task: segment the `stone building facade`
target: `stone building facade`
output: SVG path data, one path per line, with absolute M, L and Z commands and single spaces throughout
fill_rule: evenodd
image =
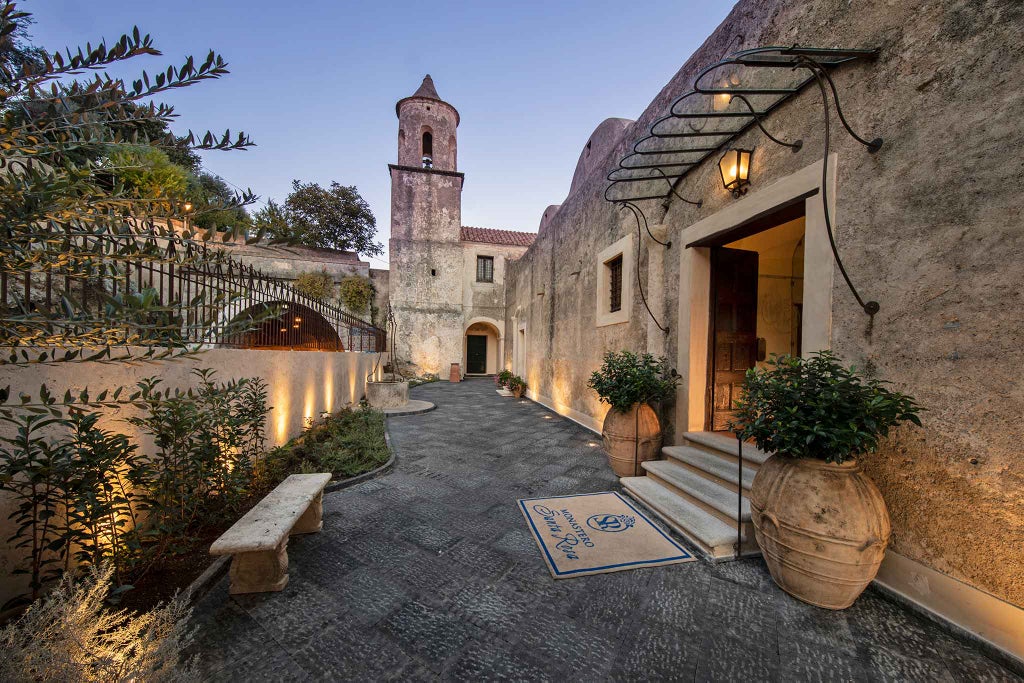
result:
M 507 263 L 519 257 L 534 240 L 533 234 L 465 226 L 461 222 L 461 195 L 465 175 L 457 170 L 457 128 L 460 116 L 455 108 L 439 98 L 429 74 L 414 94 L 399 101 L 395 107 L 399 119 L 398 163 L 389 165 L 392 184 L 390 258 L 387 293 L 398 325 L 396 354 L 400 360 L 410 363 L 417 372 L 448 376 L 451 365 L 458 364 L 461 374 L 489 374 L 496 373 L 504 356 L 505 278 Z
M 892 544 L 879 578 L 891 589 L 1005 647 L 1024 645 L 1019 627 L 1024 617 L 1024 463 L 1019 454 L 1020 417 L 1024 412 L 1020 367 L 1024 361 L 1024 247 L 1021 150 L 1024 146 L 1024 57 L 1024 10 L 1019 2 L 950 0 L 851 3 L 834 0 L 740 0 L 727 18 L 655 97 L 636 122 L 610 119 L 598 126 L 582 153 L 569 196 L 545 211 L 536 243 L 507 270 L 505 363 L 528 380 L 530 397 L 598 431 L 607 409 L 585 384 L 607 350 L 630 349 L 667 357 L 681 378 L 675 401 L 659 407 L 668 445 L 693 445 L 692 437 L 721 428 L 722 385 L 716 378 L 712 295 L 728 254 L 755 254 L 756 334 L 765 351 L 807 354 L 824 348 L 913 396 L 925 407 L 924 428 L 900 430 L 862 463 L 884 494 L 894 525 Z M 844 132 L 833 108 L 827 187 L 823 194 L 824 128 L 822 94 L 814 83 L 765 116 L 761 123 L 779 141 L 803 141 L 798 151 L 772 143 L 753 123 L 728 146 L 753 150 L 748 192 L 738 199 L 725 189 L 718 163 L 725 147 L 673 184 L 660 181 L 660 198 L 636 201 L 652 232 L 649 236 L 626 205 L 605 201 L 609 173 L 692 86 L 701 70 L 744 48 L 792 45 L 878 49 L 877 56 L 838 67 L 832 72 L 846 119 L 861 136 L 885 140 L 874 154 Z M 859 306 L 836 265 L 823 219 L 823 195 L 831 208 L 836 246 L 853 282 L 881 308 L 872 317 Z M 612 316 L 607 304 L 608 269 L 621 256 L 622 308 Z

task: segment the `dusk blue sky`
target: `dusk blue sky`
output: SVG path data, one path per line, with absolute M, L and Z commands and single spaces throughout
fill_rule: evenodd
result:
M 395 101 L 414 93 L 425 73 L 431 73 L 440 96 L 460 110 L 458 169 L 466 173 L 462 224 L 536 232 L 543 209 L 565 198 L 579 153 L 594 128 L 607 117 L 635 118 L 731 9 L 732 3 L 689 0 L 648 0 L 642 3 L 602 2 L 339 2 L 326 0 L 287 2 L 208 0 L 197 2 L 27 0 L 20 5 L 36 15 L 32 41 L 49 49 L 116 38 L 136 25 L 151 35 L 165 56 L 135 60 L 134 69 L 158 70 L 191 54 L 201 59 L 213 47 L 229 61 L 230 76 L 171 93 L 162 99 L 177 108 L 176 131 L 232 128 L 248 132 L 258 146 L 246 152 L 204 154 L 204 166 L 236 186 L 252 188 L 262 198 L 285 199 L 292 179 L 357 186 L 377 217 L 380 241 L 387 245 L 391 185 L 386 165 L 397 160 Z

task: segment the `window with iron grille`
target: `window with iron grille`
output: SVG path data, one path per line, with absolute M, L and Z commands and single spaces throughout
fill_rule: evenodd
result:
M 477 282 L 493 282 L 493 265 L 494 259 L 490 256 L 477 256 Z
M 621 310 L 622 288 L 623 260 L 621 254 L 606 263 L 609 270 L 610 296 L 609 303 L 610 301 L 609 312 L 615 312 Z

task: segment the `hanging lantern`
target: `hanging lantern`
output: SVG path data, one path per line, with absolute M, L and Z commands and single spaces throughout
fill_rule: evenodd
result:
M 750 167 L 753 150 L 729 149 L 719 162 L 719 166 L 724 187 L 732 193 L 734 197 L 739 197 L 746 193 L 749 182 Z

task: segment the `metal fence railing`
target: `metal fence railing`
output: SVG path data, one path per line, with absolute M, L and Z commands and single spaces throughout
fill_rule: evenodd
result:
M 80 259 L 73 269 L 54 267 L 32 269 L 22 272 L 0 272 L 0 313 L 5 321 L 17 321 L 22 330 L 45 324 L 53 326 L 63 308 L 67 315 L 60 323 L 69 334 L 110 317 L 111 302 L 126 302 L 126 295 L 156 297 L 159 313 L 135 322 L 151 341 L 164 334 L 170 345 L 195 345 L 240 348 L 379 352 L 385 348 L 385 330 L 347 313 L 336 304 L 303 294 L 288 280 L 268 275 L 250 265 L 233 260 L 222 249 L 194 244 L 170 244 L 162 249 L 161 258 L 145 257 L 111 262 L 100 256 L 84 264 Z M 119 320 L 125 320 L 123 308 Z

